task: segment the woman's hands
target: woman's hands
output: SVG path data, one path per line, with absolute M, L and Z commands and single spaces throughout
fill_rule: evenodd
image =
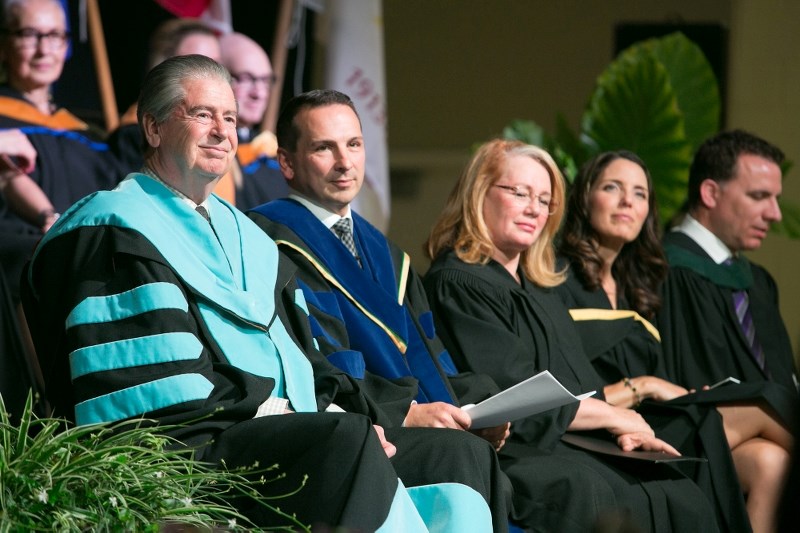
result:
M 686 395 L 689 391 L 685 388 L 660 378 L 653 376 L 642 376 L 629 379 L 636 387 L 643 399 L 649 398 L 658 401 L 668 401 L 680 396 Z
M 633 410 L 614 406 L 604 401 L 593 398 L 587 398 L 581 401 L 576 415 L 568 429 L 575 431 L 586 430 L 605 429 L 615 436 L 617 445 L 626 452 L 638 449 L 646 451 L 656 451 L 668 453 L 672 455 L 681 455 L 676 449 L 664 441 L 656 437 L 654 431 L 639 413 Z
M 604 386 L 604 392 L 607 402 L 615 406 L 626 408 L 637 407 L 640 402 L 645 399 L 652 399 L 656 401 L 668 401 L 688 393 L 687 389 L 663 379 L 653 376 L 639 376 Z
M 11 129 L 9 130 L 0 131 L 0 143 L 4 164 L 4 170 L 14 171 L 14 173 L 23 173 L 28 174 L 34 170 L 37 152 L 24 133 L 18 129 Z M 15 161 L 9 159 L 14 157 Z
M 624 451 L 630 451 L 637 450 L 659 452 L 677 456 L 681 455 L 674 447 L 653 435 L 641 433 L 627 433 L 616 437 L 617 445 Z

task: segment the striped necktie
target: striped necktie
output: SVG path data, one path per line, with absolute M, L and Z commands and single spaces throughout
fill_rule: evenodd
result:
M 752 357 L 761 370 L 769 377 L 769 373 L 766 364 L 765 355 L 762 347 L 756 336 L 755 327 L 749 305 L 749 293 L 745 290 L 735 290 L 732 294 L 734 310 L 744 335 L 747 341 Z M 732 264 L 732 259 L 729 258 L 723 263 L 727 265 Z
M 747 340 L 752 355 L 759 368 L 768 375 L 764 352 L 756 336 L 755 328 L 749 306 L 749 296 L 746 290 L 733 291 L 733 298 L 734 308 L 738 319 L 745 337 Z

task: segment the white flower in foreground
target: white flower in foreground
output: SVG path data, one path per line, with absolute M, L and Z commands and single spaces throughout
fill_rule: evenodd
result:
M 118 504 L 118 501 L 116 497 L 115 496 L 111 496 L 109 499 L 109 501 L 112 507 L 116 508 Z
M 48 501 L 48 493 L 45 489 L 41 489 L 36 493 L 37 500 L 43 503 L 47 503 Z

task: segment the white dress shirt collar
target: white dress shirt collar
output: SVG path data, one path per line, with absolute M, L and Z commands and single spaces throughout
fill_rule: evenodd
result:
M 319 220 L 329 229 L 342 218 L 346 218 L 351 219 L 351 227 L 353 227 L 352 222 L 352 212 L 348 205 L 347 213 L 343 216 L 336 214 L 321 206 L 320 206 L 296 191 L 292 191 L 288 197 L 299 202 L 308 209 Z
M 165 181 L 147 166 L 144 166 L 140 172 L 154 179 L 159 182 L 172 192 L 183 202 L 194 210 L 198 205 L 204 207 L 211 218 L 211 211 L 207 197 L 201 204 L 197 204 L 183 193 L 175 188 Z
M 694 240 L 712 259 L 715 263 L 720 264 L 734 255 L 728 247 L 713 233 L 690 215 L 687 213 L 681 223 L 674 227 L 671 231 L 679 231 L 685 234 Z

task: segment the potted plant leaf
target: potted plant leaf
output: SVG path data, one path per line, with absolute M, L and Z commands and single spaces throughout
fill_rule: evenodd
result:
M 268 507 L 285 519 L 287 531 L 310 530 L 296 518 L 281 512 L 275 504 L 281 496 L 264 496 L 263 485 L 280 476 L 277 464 L 233 471 L 194 460 L 192 449 L 180 446 L 172 439 L 161 434 L 165 428 L 136 421 L 86 426 L 68 426 L 63 419 L 39 418 L 32 414 L 32 395 L 29 395 L 26 407 L 17 424 L 12 424 L 0 395 L 0 532 L 21 531 L 113 531 L 117 532 L 168 531 L 255 530 L 254 526 L 231 503 L 231 498 L 248 498 Z

